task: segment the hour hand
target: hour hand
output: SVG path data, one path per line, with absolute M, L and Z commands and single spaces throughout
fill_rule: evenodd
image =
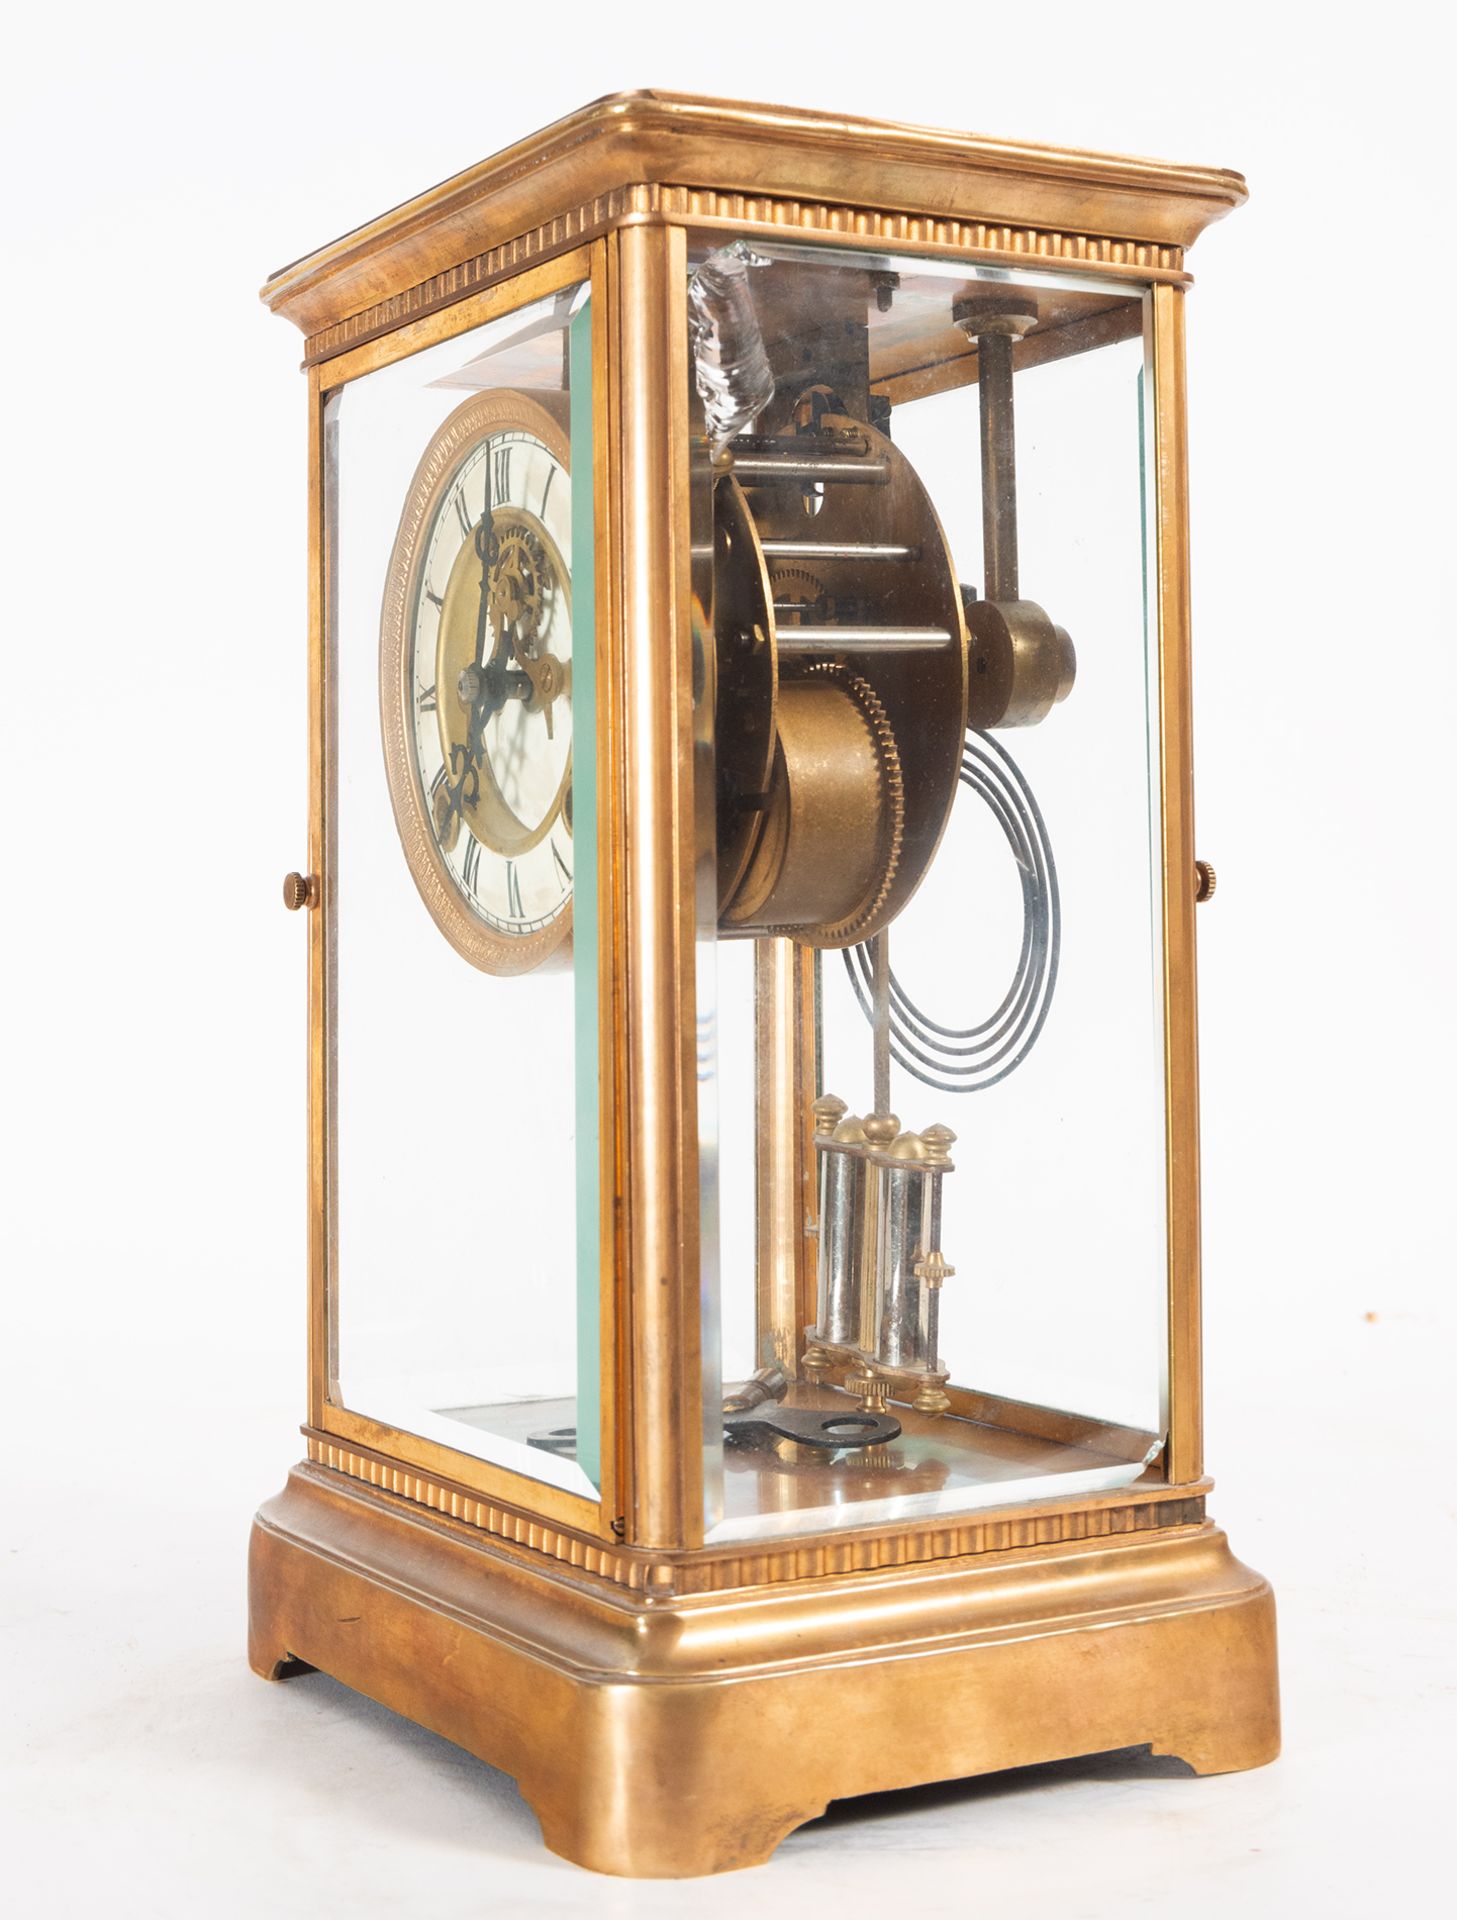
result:
M 474 810 L 479 799 L 480 781 L 478 761 L 469 744 L 455 744 L 451 749 L 448 768 L 442 768 L 432 792 L 431 802 L 437 839 L 448 853 L 456 844 L 465 809 Z

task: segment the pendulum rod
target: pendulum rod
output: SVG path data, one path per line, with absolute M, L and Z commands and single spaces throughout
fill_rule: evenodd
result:
M 881 931 L 871 942 L 872 949 L 873 1110 L 878 1116 L 891 1113 L 890 1086 L 891 975 L 888 931 Z

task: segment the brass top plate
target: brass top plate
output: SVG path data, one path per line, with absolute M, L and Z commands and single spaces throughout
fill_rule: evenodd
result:
M 1010 141 L 849 116 L 652 91 L 609 95 L 271 275 L 261 294 L 266 303 L 310 335 L 531 229 L 559 220 L 576 228 L 593 203 L 629 185 L 665 185 L 851 204 L 939 221 L 1038 226 L 1161 246 L 1189 247 L 1204 227 L 1244 201 L 1246 186 L 1239 173 Z

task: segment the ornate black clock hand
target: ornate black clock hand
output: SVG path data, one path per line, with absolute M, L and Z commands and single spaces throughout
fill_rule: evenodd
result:
M 480 794 L 480 768 L 484 747 L 484 728 L 494 708 L 491 703 L 490 673 L 485 660 L 486 640 L 491 631 L 491 584 L 496 545 L 489 468 L 486 464 L 484 512 L 474 532 L 474 547 L 482 565 L 472 663 L 460 672 L 456 694 L 468 711 L 465 741 L 451 743 L 445 777 L 435 794 L 434 806 L 437 832 L 444 844 L 453 845 L 467 808 L 475 810 Z
M 486 658 L 488 637 L 492 637 L 493 579 L 499 556 L 499 541 L 495 533 L 490 464 L 485 463 L 483 513 L 474 531 L 474 544 L 481 571 L 472 663 L 462 670 L 457 681 L 457 696 L 468 711 L 465 741 L 451 744 L 445 783 L 438 790 L 435 805 L 438 832 L 452 841 L 467 808 L 474 809 L 479 799 L 485 726 L 513 689 L 508 682 L 515 678 L 504 670 L 513 648 L 504 621 L 500 635 L 493 637 L 490 660 Z
M 484 666 L 486 637 L 489 631 L 493 573 L 500 547 L 495 535 L 490 460 L 484 461 L 484 500 L 482 517 L 476 529 L 474 538 L 477 555 L 482 564 L 475 644 L 473 662 L 478 669 Z

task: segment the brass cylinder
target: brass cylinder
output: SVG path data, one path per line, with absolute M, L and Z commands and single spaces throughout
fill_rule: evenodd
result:
M 729 926 L 786 927 L 833 925 L 849 918 L 871 898 L 879 883 L 885 858 L 885 783 L 879 754 L 866 717 L 852 695 L 827 677 L 780 684 L 778 703 L 778 737 L 763 828 L 745 875 L 724 917 Z
M 970 639 L 969 724 L 980 730 L 1036 725 L 1069 693 L 1075 679 L 1076 659 L 1071 638 L 1035 602 L 994 600 L 974 601 L 965 609 Z

